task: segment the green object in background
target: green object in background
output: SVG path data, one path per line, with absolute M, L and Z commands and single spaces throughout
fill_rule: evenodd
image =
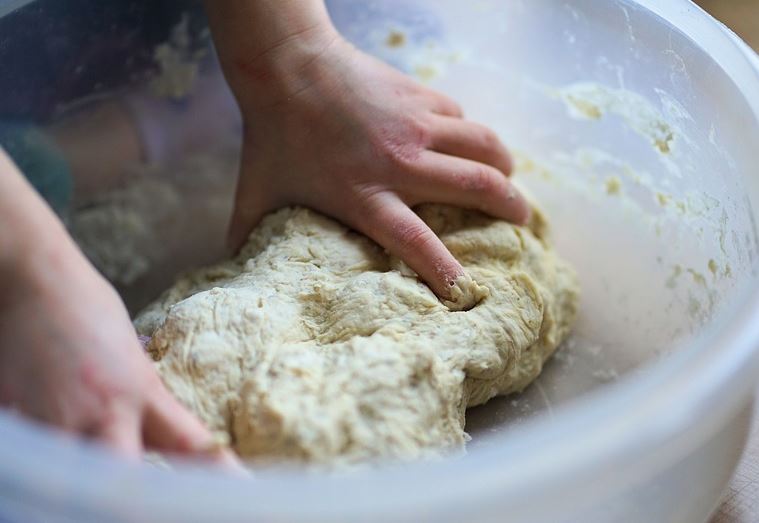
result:
M 47 136 L 37 127 L 31 124 L 16 122 L 2 122 L 0 126 L 0 145 L 9 155 L 29 181 L 54 210 L 60 215 L 67 211 L 71 201 L 73 192 L 73 181 L 69 167 L 63 155 L 51 138 Z

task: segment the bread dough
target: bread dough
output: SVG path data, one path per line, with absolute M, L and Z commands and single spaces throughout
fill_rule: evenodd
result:
M 139 333 L 153 336 L 148 348 L 167 387 L 213 430 L 228 434 L 233 448 L 244 458 L 324 463 L 429 457 L 464 448 L 464 410 L 497 396 L 522 390 L 539 375 L 543 364 L 568 333 L 577 312 L 578 289 L 574 273 L 550 248 L 544 217 L 536 210 L 528 227 L 517 227 L 476 212 L 429 204 L 417 211 L 439 236 L 472 278 L 458 281 L 449 309 L 406 267 L 368 239 L 323 216 L 302 208 L 286 208 L 266 217 L 235 259 L 186 275 L 135 320 Z

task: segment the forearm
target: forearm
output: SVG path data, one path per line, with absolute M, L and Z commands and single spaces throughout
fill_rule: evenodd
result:
M 0 294 L 5 294 L 14 285 L 42 269 L 52 260 L 58 259 L 62 254 L 72 250 L 73 245 L 60 221 L 25 179 L 5 153 L 0 148 Z M 0 295 L 0 302 L 4 301 Z
M 266 105 L 303 87 L 301 83 L 309 81 L 303 75 L 304 71 L 338 36 L 330 20 L 323 0 L 204 0 L 217 51 L 226 76 L 241 105 Z

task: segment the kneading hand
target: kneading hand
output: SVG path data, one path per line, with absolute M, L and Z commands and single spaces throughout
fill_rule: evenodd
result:
M 136 457 L 146 448 L 184 454 L 197 453 L 231 463 L 230 455 L 212 453 L 213 442 L 210 432 L 174 399 L 164 386 L 139 343 L 126 310 L 114 289 L 96 272 L 66 234 L 62 225 L 34 192 L 0 149 L 0 271 L 0 405 L 71 432 L 95 439 L 126 455 Z
M 264 214 L 285 205 L 301 204 L 332 216 L 367 235 L 407 263 L 441 298 L 448 298 L 453 281 L 464 273 L 461 266 L 411 207 L 423 203 L 446 203 L 480 210 L 521 225 L 529 218 L 529 205 L 510 183 L 511 160 L 505 148 L 491 129 L 463 119 L 460 107 L 449 98 L 418 83 L 393 68 L 357 50 L 338 35 L 324 19 L 253 52 L 243 52 L 239 38 L 219 36 L 221 24 L 228 35 L 243 30 L 229 24 L 230 15 L 222 2 L 207 2 L 225 72 L 243 112 L 245 128 L 241 170 L 230 234 L 232 244 L 237 248 Z M 266 13 L 253 13 L 261 19 Z
M 19 283 L 0 303 L 0 397 L 2 403 L 37 419 L 56 425 L 65 430 L 100 440 L 126 455 L 139 456 L 145 447 L 181 453 L 202 452 L 211 445 L 211 435 L 198 421 L 181 407 L 164 387 L 139 344 L 126 312 L 114 290 L 81 260 L 56 257 L 56 266 L 48 268 L 48 274 Z

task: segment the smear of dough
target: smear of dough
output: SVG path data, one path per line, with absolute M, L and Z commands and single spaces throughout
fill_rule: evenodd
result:
M 459 282 L 453 301 L 475 305 L 468 311 L 453 311 L 397 261 L 368 239 L 319 214 L 302 208 L 284 209 L 265 217 L 237 258 L 187 275 L 140 315 L 135 322 L 141 334 L 153 336 L 149 349 L 168 388 L 213 430 L 228 434 L 233 448 L 245 458 L 335 464 L 377 459 L 415 459 L 461 450 L 468 437 L 464 430 L 465 409 L 500 395 L 521 391 L 538 376 L 544 363 L 568 333 L 577 312 L 578 290 L 574 273 L 549 247 L 545 219 L 536 211 L 528 227 L 517 227 L 476 212 L 429 204 L 417 210 L 466 269 L 471 280 Z

